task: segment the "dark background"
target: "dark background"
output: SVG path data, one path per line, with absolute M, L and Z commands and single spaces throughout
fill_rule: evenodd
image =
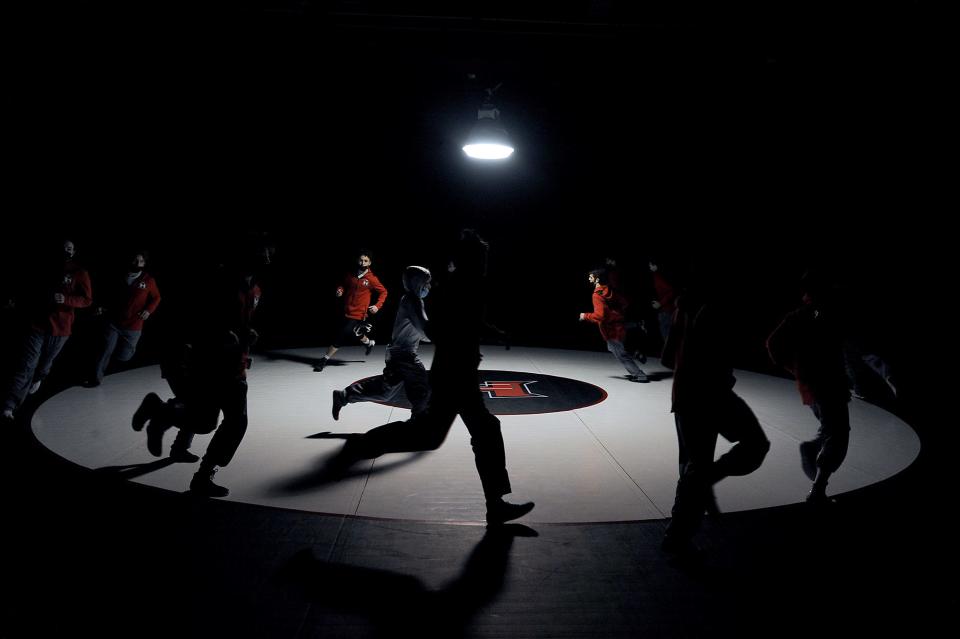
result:
M 249 2 L 127 7 L 79 3 L 67 12 L 24 13 L 9 26 L 13 65 L 9 128 L 9 204 L 5 218 L 4 287 L 11 288 L 45 245 L 64 234 L 73 235 L 97 282 L 132 244 L 152 249 L 152 270 L 170 300 L 179 284 L 225 258 L 248 231 L 268 231 L 279 248 L 261 319 L 267 346 L 326 345 L 340 311 L 330 291 L 361 245 L 375 252 L 375 269 L 398 301 L 401 269 L 411 262 L 442 269 L 449 245 L 462 227 L 475 227 L 492 242 L 491 318 L 519 344 L 601 349 L 595 327 L 577 324 L 577 313 L 590 308 L 586 271 L 608 256 L 617 257 L 635 291 L 634 308 L 646 307 L 646 259 L 652 254 L 669 264 L 707 263 L 726 282 L 738 313 L 739 365 L 764 369 L 762 339 L 797 299 L 797 279 L 809 265 L 825 266 L 860 302 L 898 351 L 912 351 L 917 305 L 937 294 L 946 240 L 935 186 L 942 176 L 934 19 L 909 6 L 888 13 L 795 4 L 718 9 L 689 3 L 670 9 L 636 2 L 506 3 Z M 465 159 L 460 149 L 485 88 L 503 82 L 496 102 L 519 151 L 503 165 L 483 166 Z M 163 322 L 163 307 L 144 338 L 145 357 Z M 395 308 L 390 303 L 380 321 L 383 338 Z
M 439 2 L 350 0 L 306 2 L 74 2 L 68 7 L 19 3 L 0 9 L 0 45 L 5 56 L 0 289 L 11 292 L 36 273 L 43 248 L 72 233 L 98 284 L 130 244 L 147 245 L 166 300 L 148 326 L 134 365 L 154 362 L 177 290 L 231 254 L 248 231 L 269 231 L 279 249 L 262 310 L 266 346 L 326 346 L 338 309 L 329 292 L 357 246 L 369 246 L 395 303 L 404 264 L 442 268 L 449 243 L 463 226 L 475 226 L 492 241 L 491 319 L 512 333 L 515 344 L 602 349 L 596 328 L 575 322 L 590 301 L 585 271 L 608 255 L 616 256 L 641 292 L 648 253 L 678 264 L 694 259 L 714 265 L 736 310 L 737 365 L 774 373 L 763 354 L 763 339 L 782 314 L 797 303 L 797 277 L 811 264 L 824 264 L 859 302 L 899 365 L 901 395 L 887 407 L 916 429 L 924 443 L 919 460 L 897 477 L 840 497 L 837 509 L 818 514 L 799 505 L 722 516 L 705 531 L 714 572 L 683 576 L 658 556 L 663 522 L 581 527 L 540 527 L 544 544 L 516 544 L 509 619 L 474 618 L 475 633 L 755 636 L 786 626 L 797 635 L 882 632 L 929 636 L 952 621 L 957 563 L 955 536 L 948 519 L 956 482 L 953 370 L 952 200 L 944 195 L 948 158 L 956 154 L 946 116 L 955 70 L 945 71 L 943 20 L 912 2 L 862 8 L 810 2 L 746 3 L 735 7 L 626 0 Z M 1 432 L 4 565 L 10 588 L 0 602 L 3 637 L 72 634 L 168 636 L 299 636 L 336 629 L 351 613 L 390 625 L 394 612 L 417 603 L 416 574 L 467 556 L 479 537 L 470 527 L 401 526 L 188 498 L 121 480 L 151 467 L 97 473 L 71 466 L 41 447 L 29 431 L 30 408 Z M 344 567 L 382 566 L 386 581 L 371 570 L 329 580 L 310 602 L 316 617 L 298 615 L 300 599 L 279 577 L 290 558 L 343 530 L 336 556 Z M 514 159 L 498 167 L 470 164 L 459 150 L 484 88 L 499 82 L 502 119 L 518 143 Z M 92 326 L 84 314 L 38 400 L 71 384 Z M 3 312 L 0 356 L 9 364 L 20 335 L 16 314 Z M 565 565 L 548 579 L 522 568 L 539 551 Z M 417 620 L 429 631 L 432 619 L 413 606 Z M 491 565 L 493 586 L 504 571 Z

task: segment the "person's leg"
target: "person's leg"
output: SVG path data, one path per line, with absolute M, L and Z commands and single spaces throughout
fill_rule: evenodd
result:
M 640 369 L 633 357 L 628 354 L 622 342 L 610 339 L 606 342 L 608 349 L 624 367 L 633 381 L 647 381 L 645 373 Z
M 354 338 L 353 328 L 356 321 L 345 317 L 339 331 L 331 343 L 326 352 L 314 366 L 314 371 L 320 372 L 324 369 L 328 362 L 344 343 L 350 343 L 350 340 Z
M 123 362 L 127 362 L 131 360 L 135 353 L 142 331 L 136 330 L 119 329 L 118 334 L 117 347 L 114 356 L 117 361 Z
M 247 384 L 245 380 L 225 380 L 217 392 L 220 397 L 220 404 L 223 411 L 223 420 L 217 428 L 198 469 L 190 483 L 190 492 L 212 497 L 223 497 L 229 494 L 229 489 L 214 483 L 212 478 L 218 469 L 229 464 L 239 447 L 248 427 L 247 402 Z
M 70 336 L 61 336 L 45 335 L 40 357 L 34 375 L 33 382 L 29 390 L 31 394 L 37 392 L 41 384 L 49 374 L 52 368 L 54 362 L 61 352 L 65 344 L 68 340 Z
M 404 390 L 411 407 L 412 414 L 417 415 L 426 411 L 429 405 L 431 390 L 428 374 L 420 360 L 416 359 L 412 362 L 401 362 L 399 369 L 402 377 Z
M 332 415 L 334 420 L 338 420 L 341 411 L 348 403 L 371 402 L 388 402 L 398 395 L 401 388 L 402 381 L 392 374 L 388 363 L 381 375 L 354 383 L 344 389 L 335 389 L 332 393 Z
M 104 327 L 99 339 L 99 352 L 96 361 L 94 375 L 90 381 L 92 385 L 98 385 L 102 382 L 106 369 L 115 350 L 119 334 L 117 329 L 112 323 L 107 322 Z
M 711 500 L 711 476 L 717 435 L 712 416 L 707 410 L 680 411 L 674 414 L 681 460 L 683 460 L 677 485 L 671 519 L 664 536 L 663 549 L 668 552 L 682 554 L 695 549 L 692 539 L 699 528 L 705 511 Z
M 3 407 L 4 415 L 8 417 L 12 417 L 13 412 L 22 404 L 32 383 L 44 342 L 44 334 L 32 330 L 25 338 L 16 372 L 8 390 Z
M 732 392 L 723 402 L 723 407 L 716 417 L 719 428 L 719 434 L 735 445 L 714 462 L 710 480 L 713 484 L 726 477 L 747 475 L 760 467 L 770 447 L 770 443 L 753 412 L 742 398 Z
M 816 439 L 820 444 L 819 452 L 816 458 L 816 472 L 810 494 L 807 499 L 811 501 L 818 501 L 826 499 L 826 486 L 831 475 L 838 470 L 846 456 L 849 443 L 849 415 L 847 403 L 844 399 L 829 399 L 813 405 L 815 414 L 820 421 L 820 425 Z
M 464 379 L 457 383 L 456 398 L 459 413 L 471 436 L 471 444 L 475 458 L 475 463 L 481 482 L 486 502 L 486 520 L 489 525 L 499 525 L 518 518 L 530 512 L 536 505 L 532 502 L 517 504 L 504 501 L 503 496 L 513 491 L 506 467 L 505 450 L 502 435 L 500 421 L 486 409 L 482 395 L 479 391 L 479 378 L 475 370 L 470 375 L 464 375 Z

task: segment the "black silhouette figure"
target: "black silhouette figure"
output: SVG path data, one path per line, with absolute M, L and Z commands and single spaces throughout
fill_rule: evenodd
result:
M 213 482 L 216 471 L 230 462 L 238 449 L 247 429 L 247 370 L 250 366 L 250 350 L 258 336 L 251 323 L 261 298 L 260 278 L 265 267 L 269 265 L 273 254 L 273 246 L 258 240 L 246 249 L 237 266 L 223 270 L 207 284 L 198 292 L 194 300 L 181 310 L 179 331 L 161 362 L 161 370 L 175 396 L 164 403 L 154 392 L 147 395 L 133 416 L 133 428 L 140 431 L 146 424 L 148 449 L 155 457 L 162 455 L 162 441 L 165 431 L 174 426 L 181 430 L 170 451 L 173 461 L 194 462 L 199 458 L 188 450 L 194 435 L 215 432 L 198 469 L 190 484 L 191 492 L 202 496 L 225 497 L 230 490 Z M 224 419 L 217 425 L 221 410 Z
M 436 288 L 430 310 L 430 336 L 435 344 L 435 354 L 430 372 L 431 398 L 427 410 L 405 422 L 394 422 L 376 428 L 359 437 L 349 439 L 333 465 L 345 469 L 355 461 L 376 457 L 389 452 L 406 452 L 435 450 L 442 444 L 457 415 L 461 416 L 471 436 L 471 442 L 486 501 L 488 523 L 497 524 L 517 518 L 532 510 L 534 503 L 514 504 L 503 501 L 502 496 L 511 492 L 499 420 L 486 409 L 479 388 L 478 368 L 481 358 L 479 346 L 482 332 L 487 325 L 484 320 L 484 290 L 489 246 L 475 231 L 464 229 L 451 259 L 449 280 Z
M 795 376 L 803 404 L 809 406 L 820 423 L 816 438 L 800 444 L 801 468 L 813 482 L 807 501 L 817 503 L 827 502 L 826 488 L 829 478 L 841 465 L 847 453 L 850 431 L 848 405 L 850 398 L 846 374 L 841 326 L 831 288 L 824 276 L 815 271 L 808 271 L 801 280 L 802 305 L 786 315 L 767 340 L 767 348 L 771 359 Z
M 746 475 L 758 468 L 771 447 L 757 419 L 746 403 L 733 390 L 735 383 L 730 355 L 725 348 L 730 341 L 724 322 L 725 316 L 718 297 L 712 293 L 705 274 L 678 300 L 674 319 L 662 357 L 662 362 L 675 370 L 672 394 L 672 405 L 678 437 L 680 474 L 672 514 L 663 542 L 663 550 L 687 556 L 697 550 L 692 541 L 705 512 L 719 513 L 713 494 L 713 485 L 726 477 Z M 714 460 L 718 434 L 736 444 L 725 454 Z

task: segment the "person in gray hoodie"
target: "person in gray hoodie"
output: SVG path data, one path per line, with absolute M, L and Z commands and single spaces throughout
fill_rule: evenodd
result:
M 411 405 L 413 416 L 423 413 L 429 402 L 430 388 L 427 371 L 418 357 L 418 351 L 421 341 L 427 340 L 426 328 L 428 321 L 423 301 L 430 290 L 432 277 L 429 270 L 420 266 L 408 266 L 404 271 L 402 278 L 405 291 L 394 324 L 391 341 L 386 350 L 384 374 L 368 379 L 362 380 L 342 389 L 333 391 L 332 417 L 337 421 L 343 407 L 350 403 L 369 401 L 388 403 L 397 397 L 402 388 Z

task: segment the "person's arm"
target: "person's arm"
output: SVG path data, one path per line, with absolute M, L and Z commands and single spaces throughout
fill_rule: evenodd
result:
M 369 312 L 375 314 L 381 309 L 387 298 L 387 290 L 376 276 L 369 272 L 367 276 L 371 284 L 371 287 L 377 295 L 377 299 L 375 303 L 371 305 L 368 309 Z
M 599 294 L 595 292 L 592 296 L 593 308 L 594 309 L 592 313 L 581 313 L 580 320 L 587 321 L 598 324 L 602 322 L 605 316 L 606 308 L 605 302 Z
M 150 277 L 147 284 L 147 299 L 145 307 L 140 314 L 140 318 L 145 320 L 155 312 L 160 302 L 161 298 L 156 280 Z
M 79 270 L 73 274 L 73 285 L 71 293 L 67 294 L 57 294 L 63 299 L 57 299 L 58 303 L 63 304 L 72 308 L 83 308 L 92 305 L 92 287 L 89 275 L 86 270 Z

